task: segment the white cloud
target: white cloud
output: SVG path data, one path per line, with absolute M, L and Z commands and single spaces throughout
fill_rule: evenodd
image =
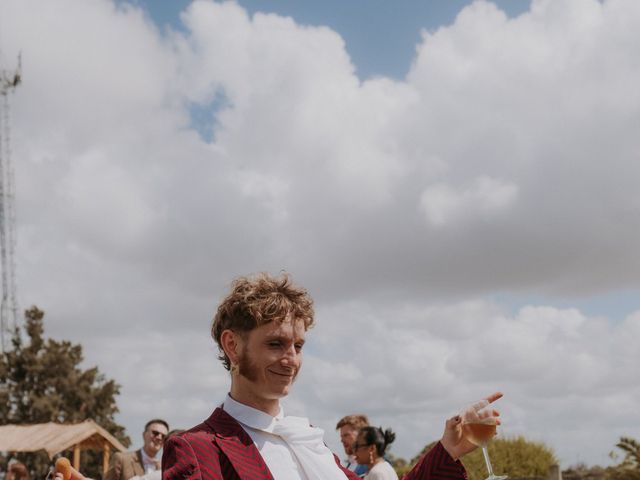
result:
M 471 400 L 496 389 L 503 389 L 505 396 L 498 404 L 504 420 L 502 435 L 522 435 L 552 445 L 565 465 L 575 461 L 579 451 L 580 459 L 604 464 L 619 435 L 634 435 L 634 400 L 639 390 L 629 384 L 632 363 L 640 360 L 638 352 L 627 348 L 639 325 L 637 312 L 616 326 L 600 318 L 591 318 L 574 309 L 563 310 L 548 306 L 526 306 L 511 316 L 496 305 L 478 300 L 455 304 L 435 305 L 419 303 L 382 307 L 350 302 L 319 310 L 319 325 L 310 333 L 308 357 L 295 395 L 302 398 L 299 402 L 315 406 L 314 417 L 327 419 L 321 426 L 330 432 L 338 416 L 358 410 L 367 413 L 375 423 L 395 427 L 399 434 L 393 451 L 410 456 L 440 434 L 443 419 Z M 608 432 L 597 445 L 582 440 L 600 436 L 604 427 Z M 337 434 L 327 438 L 333 448 L 339 449 Z M 594 410 L 599 411 L 599 418 L 587 423 Z M 607 421 L 609 408 L 616 410 Z
M 508 208 L 517 196 L 517 186 L 488 177 L 483 176 L 475 179 L 470 187 L 459 191 L 445 184 L 437 184 L 427 187 L 423 192 L 420 199 L 420 205 L 424 211 L 429 222 L 435 226 L 444 226 L 451 221 L 455 221 L 464 216 L 490 216 Z
M 531 11 L 511 20 L 490 3 L 479 0 L 463 10 L 452 25 L 424 34 L 408 78 L 359 80 L 339 34 L 324 26 L 304 26 L 270 13 L 250 16 L 234 2 L 195 1 L 183 14 L 184 31 L 162 33 L 135 7 L 116 7 L 108 0 L 5 0 L 0 3 L 0 43 L 4 60 L 23 52 L 23 82 L 13 99 L 13 135 L 17 182 L 19 293 L 25 304 L 37 303 L 46 310 L 49 333 L 84 343 L 88 359 L 122 384 L 121 416 L 134 439 L 152 408 L 182 428 L 201 419 L 225 394 L 227 377 L 217 363 L 207 334 L 210 317 L 231 278 L 250 271 L 286 269 L 317 298 L 319 324 L 309 345 L 305 371 L 288 403 L 327 430 L 329 444 L 339 448 L 333 430 L 337 418 L 357 408 L 398 431 L 397 454 L 409 457 L 440 433 L 442 420 L 465 402 L 495 388 L 503 388 L 504 433 L 537 437 L 558 449 L 564 465 L 580 460 L 603 464 L 618 435 L 640 436 L 635 408 L 639 392 L 632 380 L 638 360 L 639 313 L 620 321 L 548 304 L 521 305 L 517 314 L 484 298 L 499 292 L 547 296 L 569 306 L 576 296 L 637 289 L 640 271 L 637 119 L 640 106 L 637 30 L 640 25 L 640 3 L 629 0 L 533 1 Z M 213 105 L 215 97 L 224 99 L 215 115 L 213 140 L 207 144 L 191 126 L 189 107 Z

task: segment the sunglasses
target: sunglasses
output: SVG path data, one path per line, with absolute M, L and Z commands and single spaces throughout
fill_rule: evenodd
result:
M 153 437 L 160 437 L 160 439 L 164 439 L 166 436 L 166 434 L 165 433 L 154 430 L 150 430 L 150 434 L 151 433 Z

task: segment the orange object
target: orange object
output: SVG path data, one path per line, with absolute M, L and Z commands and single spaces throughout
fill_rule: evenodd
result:
M 70 461 L 65 457 L 61 457 L 56 460 L 55 467 L 55 471 L 62 474 L 64 480 L 70 480 L 72 472 L 71 467 Z

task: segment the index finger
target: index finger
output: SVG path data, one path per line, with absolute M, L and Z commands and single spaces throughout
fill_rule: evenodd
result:
M 499 399 L 503 396 L 503 393 L 498 391 L 491 394 L 484 398 L 490 403 L 491 403 Z

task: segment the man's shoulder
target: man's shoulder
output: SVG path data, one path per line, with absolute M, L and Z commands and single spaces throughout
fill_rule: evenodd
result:
M 181 440 L 189 442 L 199 439 L 207 439 L 216 435 L 216 429 L 209 426 L 204 422 L 177 434 L 173 435 L 170 440 L 179 441 Z
M 207 457 L 207 463 L 215 458 L 221 450 L 227 453 L 240 451 L 254 444 L 251 438 L 237 421 L 222 409 L 218 408 L 205 421 L 185 431 L 171 436 L 165 444 L 163 452 L 163 465 L 173 465 L 178 457 L 192 456 L 197 459 L 202 460 Z
M 163 479 L 182 479 L 192 476 L 194 465 L 205 465 L 210 468 L 218 462 L 220 450 L 216 418 L 212 414 L 207 420 L 189 429 L 171 436 L 166 442 L 163 449 L 162 461 Z M 213 422 L 210 418 L 214 417 Z
M 115 458 L 113 459 L 121 460 L 125 460 L 135 458 L 139 455 L 139 450 L 132 450 L 134 451 L 115 452 L 113 456 Z
M 242 435 L 243 430 L 239 423 L 232 417 L 220 408 L 216 408 L 212 414 L 205 420 L 201 423 L 180 433 L 173 435 L 170 439 L 178 443 L 182 440 L 188 443 L 206 440 L 209 441 L 212 436 L 232 437 Z
M 111 458 L 109 467 L 104 480 L 125 480 L 135 475 L 135 465 L 141 465 L 141 461 L 139 455 L 140 449 L 135 451 L 115 452 Z

